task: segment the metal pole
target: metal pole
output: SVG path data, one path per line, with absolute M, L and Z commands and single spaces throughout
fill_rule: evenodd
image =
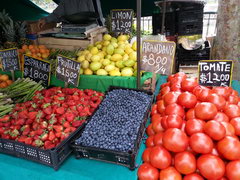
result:
M 163 36 L 165 29 L 165 21 L 166 7 L 166 0 L 164 0 L 163 5 L 163 9 L 162 20 L 161 33 Z
M 140 73 L 141 63 L 140 65 L 141 61 L 141 48 L 140 50 L 141 46 L 141 0 L 137 0 L 137 88 L 140 89 L 141 87 L 141 77 Z

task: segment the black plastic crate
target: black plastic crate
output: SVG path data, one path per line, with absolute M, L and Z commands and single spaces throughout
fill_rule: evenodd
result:
M 140 145 L 141 142 L 143 138 L 145 132 L 147 121 L 149 117 L 151 109 L 152 101 L 151 102 L 145 113 L 143 121 L 140 127 L 138 132 L 137 139 L 136 139 L 133 151 L 125 152 L 123 152 L 111 150 L 102 149 L 94 147 L 88 147 L 80 145 L 76 145 L 73 140 L 72 146 L 74 150 L 75 156 L 77 159 L 84 158 L 102 161 L 111 163 L 125 166 L 129 168 L 130 170 L 134 170 L 136 167 L 136 159 Z M 148 94 L 153 96 L 153 93 L 149 91 L 130 88 L 115 87 L 111 86 L 108 91 L 109 92 L 115 89 L 128 89 L 140 92 L 144 92 Z M 76 138 L 74 139 L 78 139 L 81 135 L 81 134 Z
M 48 150 L 46 150 L 35 147 L 19 142 L 13 140 L 3 139 L 0 138 L 0 153 L 3 153 L 11 155 L 25 159 L 34 161 L 54 168 L 56 170 L 58 170 L 60 166 L 64 161 L 72 152 L 73 151 L 70 145 L 72 140 L 73 139 L 78 135 L 85 125 L 85 122 L 83 125 L 79 127 L 67 138 L 63 141 L 55 148 Z
M 178 14 L 178 21 L 179 25 L 183 23 L 199 23 L 203 22 L 203 11 L 199 10 L 195 10 L 197 11 L 179 11 Z
M 175 12 L 167 12 L 165 15 L 165 32 L 166 36 L 172 36 L 176 34 L 176 17 Z M 162 23 L 162 14 L 158 13 L 159 14 L 154 14 L 153 13 L 152 18 L 153 34 L 156 35 L 161 33 Z
M 203 20 L 202 22 L 190 23 L 179 23 L 178 26 L 178 35 L 189 35 L 202 34 L 203 30 Z

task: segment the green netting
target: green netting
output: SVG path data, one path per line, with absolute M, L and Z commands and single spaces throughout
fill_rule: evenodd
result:
M 108 90 L 109 86 L 116 86 L 128 88 L 136 88 L 136 77 L 117 77 L 107 76 L 87 75 L 81 75 L 80 77 L 78 89 L 91 89 L 99 91 L 104 92 Z M 59 80 L 54 76 L 51 76 L 50 86 L 57 86 L 64 87 L 64 82 Z M 141 83 L 143 86 L 144 81 L 152 77 L 152 73 L 147 72 L 145 73 L 144 73 L 141 79 Z M 15 77 L 17 78 L 22 77 L 22 72 L 20 71 L 16 71 L 15 73 Z M 0 70 L 0 74 L 7 74 L 11 76 L 11 73 L 9 72 L 4 72 Z M 69 86 L 72 87 L 74 86 Z

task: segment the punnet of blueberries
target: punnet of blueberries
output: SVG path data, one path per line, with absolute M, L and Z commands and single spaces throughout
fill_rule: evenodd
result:
M 137 135 L 140 127 L 144 120 L 144 116 L 147 111 L 153 97 L 143 92 L 138 92 L 133 90 L 123 89 L 115 89 L 107 93 L 105 98 L 100 105 L 99 108 L 92 117 L 88 124 L 86 126 L 80 138 L 75 141 L 75 144 L 90 147 L 94 147 L 102 149 L 113 150 L 123 152 L 127 152 L 134 149 L 134 144 L 137 139 Z

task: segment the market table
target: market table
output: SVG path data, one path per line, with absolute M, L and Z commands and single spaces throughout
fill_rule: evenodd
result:
M 73 153 L 62 165 L 57 172 L 52 168 L 47 166 L 30 161 L 12 156 L 3 154 L 0 153 L 0 180 L 17 180 L 21 179 L 32 180 L 52 180 L 56 179 L 61 180 L 137 180 L 137 169 L 134 171 L 129 170 L 128 168 L 123 166 L 94 160 L 82 159 L 75 159 Z M 142 142 L 138 155 L 137 164 L 141 164 L 141 155 L 145 147 L 144 143 Z

